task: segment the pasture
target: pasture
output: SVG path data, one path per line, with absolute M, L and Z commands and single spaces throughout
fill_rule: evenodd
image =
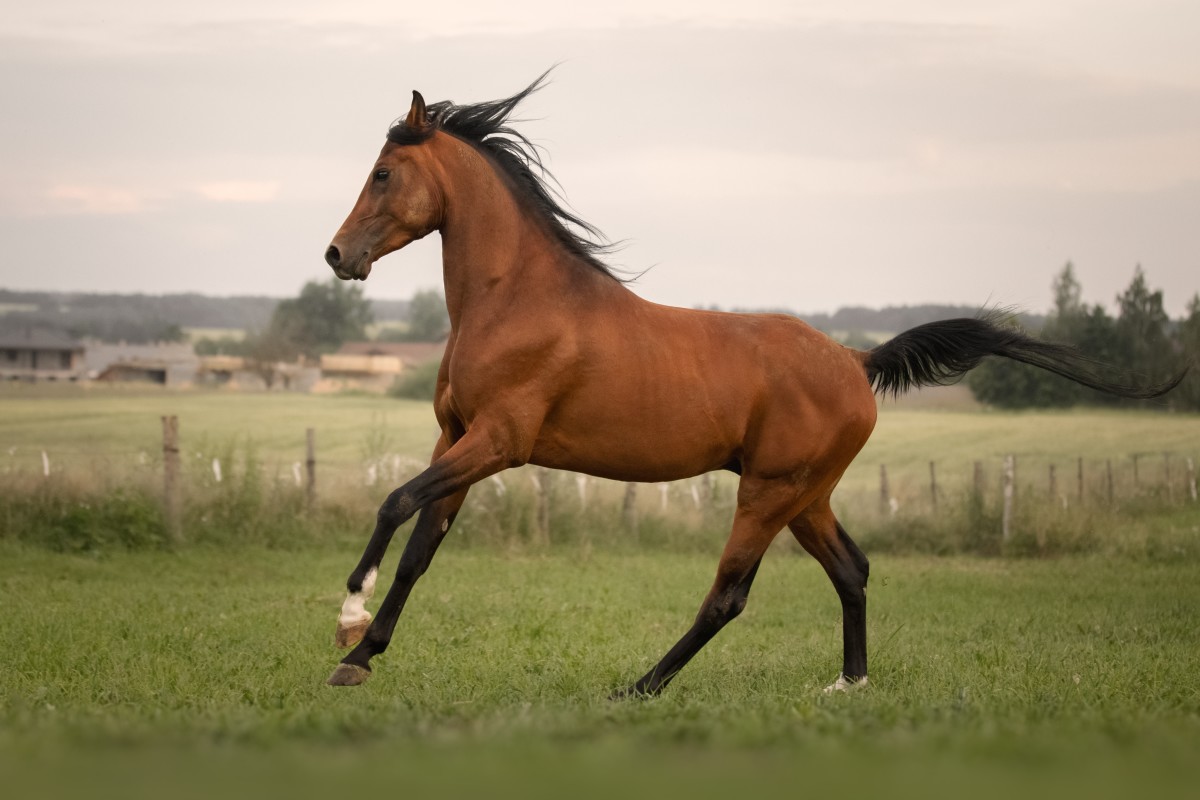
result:
M 849 695 L 824 696 L 820 690 L 840 668 L 839 607 L 825 577 L 807 557 L 776 552 L 765 561 L 747 611 L 657 699 L 610 703 L 606 693 L 645 670 L 691 617 L 713 570 L 713 558 L 691 554 L 550 554 L 519 556 L 466 552 L 451 542 L 417 589 L 391 651 L 378 659 L 376 675 L 363 688 L 336 690 L 322 684 L 339 655 L 330 642 L 343 574 L 355 553 L 346 548 L 128 553 L 99 559 L 4 545 L 0 571 L 6 607 L 1 630 L 0 760 L 16 785 L 68 792 L 99 779 L 118 782 L 132 796 L 148 796 L 170 782 L 199 795 L 261 784 L 309 796 L 349 783 L 386 791 L 398 783 L 421 794 L 522 796 L 590 786 L 597 796 L 665 789 L 671 782 L 704 797 L 748 785 L 772 795 L 851 789 L 917 797 L 1056 789 L 1117 798 L 1138 785 L 1176 796 L 1194 789 L 1200 733 L 1196 566 L 1082 558 L 1046 561 L 877 556 L 871 573 L 869 638 L 873 646 L 872 687 Z M 81 780 L 76 759 L 99 770 Z
M 1200 419 L 1139 413 L 1006 414 L 884 409 L 874 438 L 841 489 L 872 561 L 868 616 L 872 686 L 845 696 L 820 693 L 841 665 L 838 598 L 815 562 L 784 541 L 767 555 L 747 608 L 657 699 L 611 703 L 606 694 L 641 674 L 687 626 L 711 579 L 728 522 L 692 513 L 676 494 L 658 526 L 687 525 L 688 536 L 653 538 L 658 493 L 639 495 L 648 515 L 639 541 L 620 534 L 615 507 L 597 503 L 588 515 L 561 514 L 550 543 L 494 534 L 509 523 L 494 494 L 481 490 L 414 593 L 393 642 L 366 686 L 336 691 L 322 683 L 340 656 L 331 639 L 345 577 L 360 552 L 385 485 L 363 486 L 362 465 L 385 452 L 421 459 L 432 437 L 432 415 L 423 404 L 366 397 L 17 390 L 0 395 L 0 473 L 6 490 L 67 494 L 81 507 L 128 481 L 154 488 L 160 414 L 177 414 L 197 481 L 217 452 L 288 482 L 288 465 L 303 453 L 304 427 L 317 428 L 323 502 L 340 507 L 301 538 L 200 538 L 180 548 L 103 546 L 57 553 L 13 528 L 23 521 L 7 496 L 0 528 L 0 766 L 6 786 L 50 796 L 113 790 L 130 797 L 281 793 L 324 797 L 347 788 L 451 796 L 595 796 L 664 793 L 704 796 L 887 792 L 887 796 L 1054 794 L 1191 796 L 1200 775 L 1200 629 L 1200 513 L 1178 491 L 1170 502 L 1143 463 L 1142 490 L 1117 509 L 1093 505 L 1068 526 L 1110 528 L 1101 546 L 1039 557 L 934 556 L 884 536 L 932 517 L 916 512 L 929 459 L 941 464 L 950 497 L 955 465 L 1008 450 L 1051 458 L 1122 459 L 1132 453 L 1200 451 Z M 879 464 L 918 487 L 895 518 L 873 516 Z M 281 532 L 303 523 L 293 508 L 274 523 Z M 53 474 L 46 480 L 34 453 L 49 451 Z M 405 529 L 383 565 L 394 568 Z M 589 527 L 587 537 L 566 530 L 574 519 Z M 224 484 L 248 481 L 231 465 Z

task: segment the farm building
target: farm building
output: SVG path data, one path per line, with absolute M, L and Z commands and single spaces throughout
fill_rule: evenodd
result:
M 335 355 L 384 356 L 398 358 L 404 369 L 441 358 L 445 350 L 446 340 L 438 342 L 387 342 L 371 341 L 349 342 L 342 345 Z
M 32 329 L 14 333 L 0 334 L 0 379 L 34 381 L 76 381 L 85 376 L 84 345 L 57 331 Z
M 320 356 L 321 383 L 316 387 L 316 391 L 349 388 L 383 391 L 405 370 L 441 358 L 447 342 L 385 342 L 366 341 L 345 343 L 336 353 Z
M 197 385 L 243 390 L 309 391 L 320 378 L 319 370 L 300 363 L 277 362 L 269 365 L 259 364 L 239 356 L 214 355 L 200 357 L 196 380 Z
M 150 383 L 172 387 L 188 386 L 194 383 L 199 362 L 190 344 L 178 343 L 131 344 L 122 343 L 114 344 L 91 342 L 87 349 L 88 374 L 99 381 Z

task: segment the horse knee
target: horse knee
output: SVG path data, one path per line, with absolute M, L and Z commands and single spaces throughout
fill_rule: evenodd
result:
M 748 594 L 739 594 L 731 602 L 726 621 L 730 621 L 740 615 L 744 610 L 748 602 Z
M 382 527 L 394 529 L 409 519 L 416 510 L 415 502 L 411 494 L 401 488 L 392 492 L 381 505 L 377 514 L 377 524 Z

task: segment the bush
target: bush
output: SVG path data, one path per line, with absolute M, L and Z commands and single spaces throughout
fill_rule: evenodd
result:
M 440 366 L 440 361 L 434 360 L 416 366 L 404 371 L 394 382 L 388 391 L 389 396 L 400 398 L 433 401 L 435 393 L 437 377 Z

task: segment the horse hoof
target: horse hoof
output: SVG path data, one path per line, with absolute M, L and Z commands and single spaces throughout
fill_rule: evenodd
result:
M 335 686 L 356 686 L 365 682 L 371 675 L 371 670 L 352 664 L 340 663 L 328 679 L 326 685 Z
M 335 634 L 335 645 L 340 648 L 344 649 L 352 647 L 357 644 L 363 639 L 371 621 L 369 617 L 368 618 L 346 625 L 339 621 Z
M 827 686 L 823 689 L 823 694 L 830 695 L 836 692 L 844 692 L 863 687 L 868 686 L 868 678 L 865 676 L 859 679 L 847 679 L 844 675 L 840 675 L 834 683 Z

